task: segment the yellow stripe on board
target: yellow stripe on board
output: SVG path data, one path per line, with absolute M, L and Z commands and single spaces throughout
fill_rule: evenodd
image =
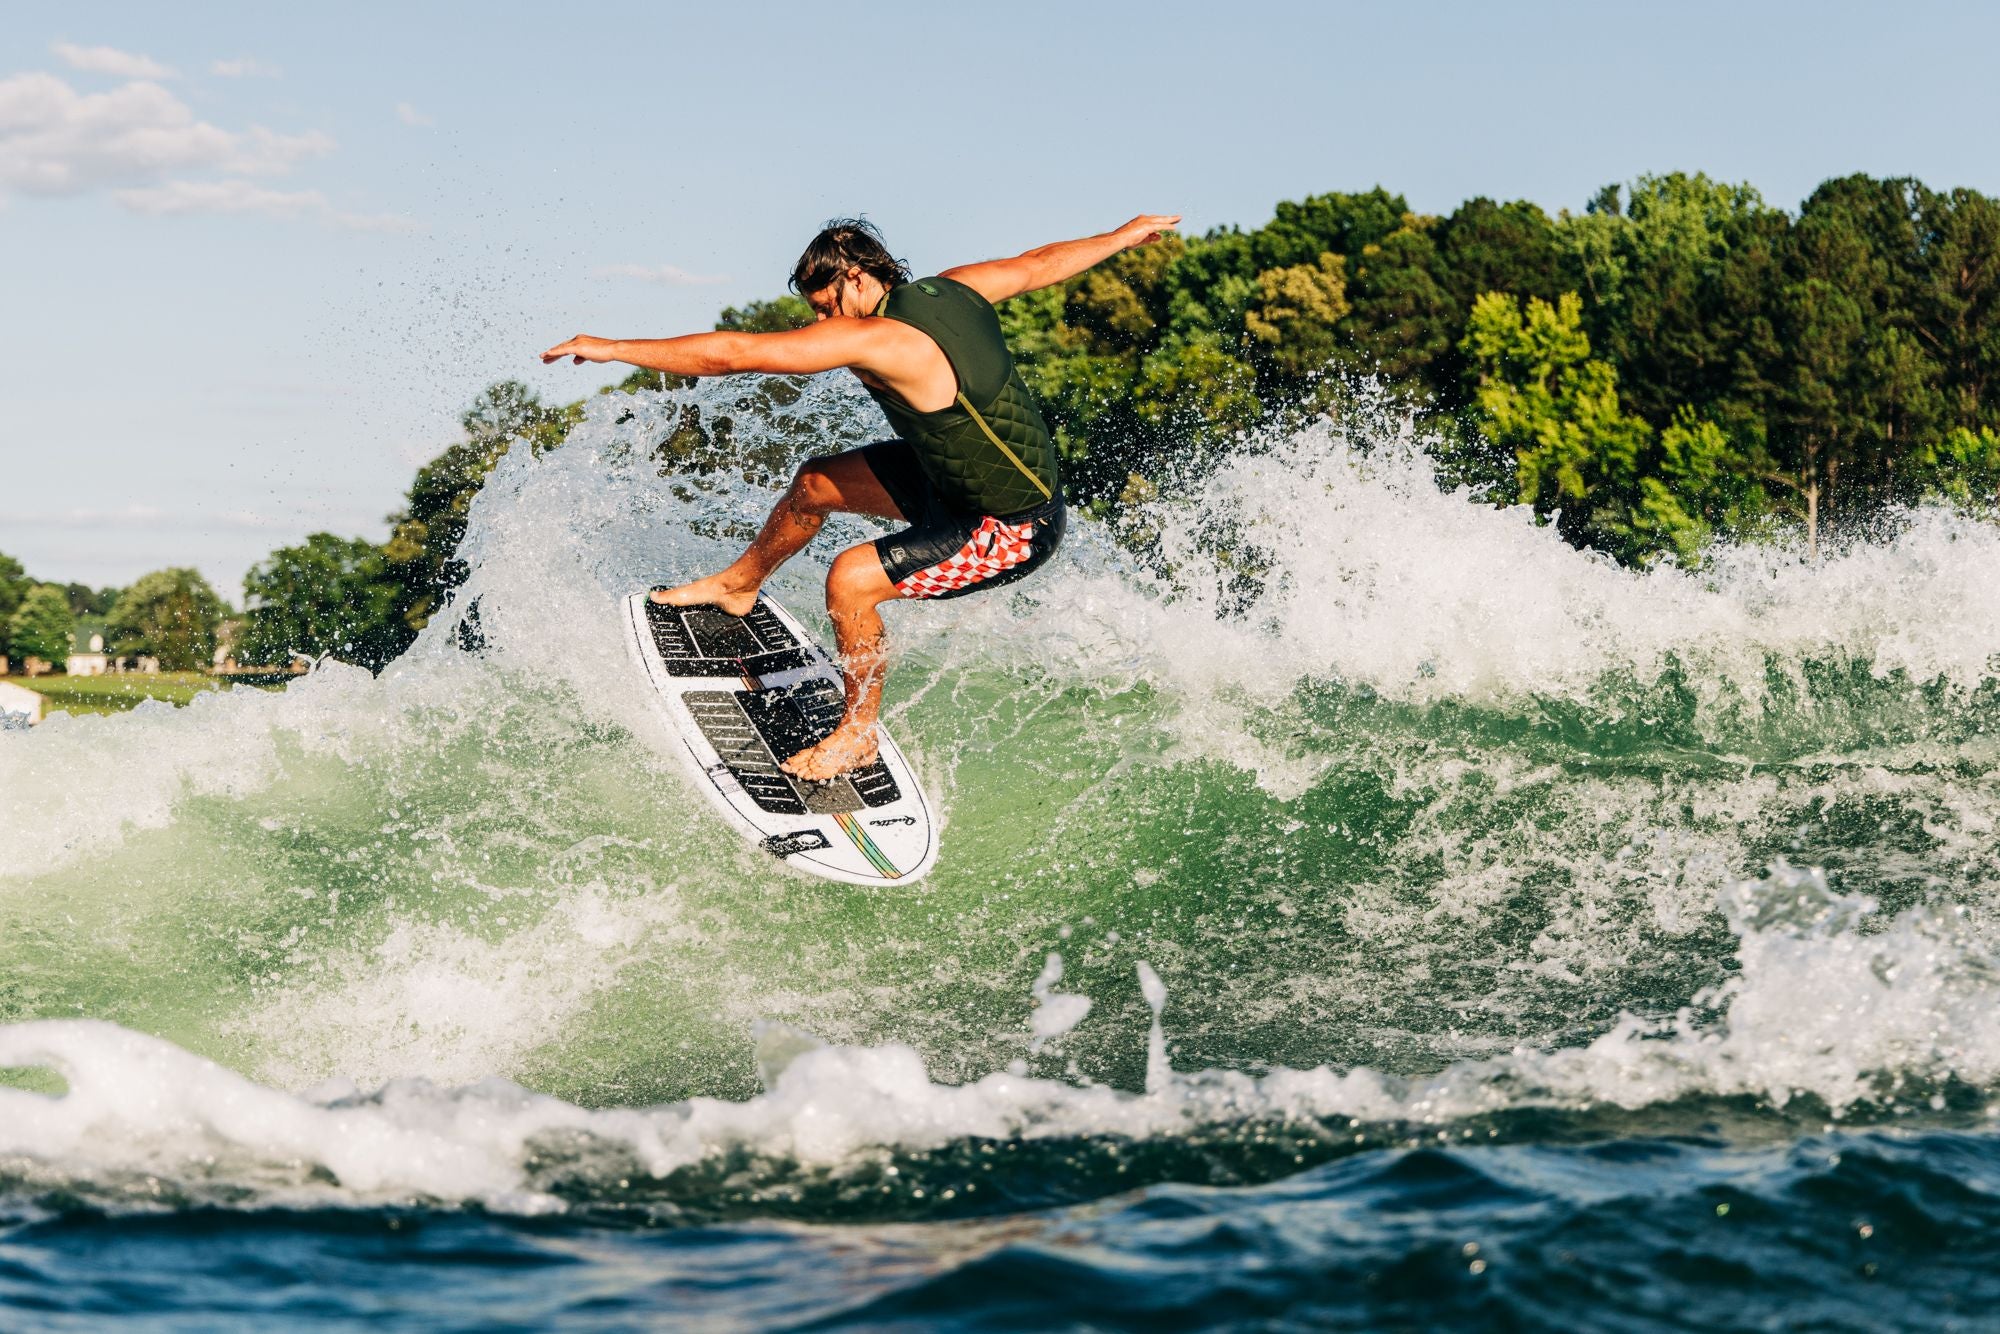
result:
M 869 861 L 874 868 L 886 878 L 893 879 L 899 878 L 900 873 L 892 861 L 886 856 L 868 833 L 851 814 L 837 813 L 834 817 L 838 826 Z

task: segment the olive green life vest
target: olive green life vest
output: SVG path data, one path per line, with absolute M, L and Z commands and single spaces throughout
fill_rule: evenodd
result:
M 1038 506 L 1061 495 L 1057 455 L 1048 428 L 1020 376 L 1004 340 L 995 308 L 974 290 L 949 278 L 929 277 L 894 287 L 875 313 L 912 325 L 933 339 L 951 362 L 959 390 L 955 404 L 933 412 L 917 412 L 891 393 L 869 389 L 900 438 L 911 444 L 929 481 L 950 508 L 969 514 L 1005 516 Z

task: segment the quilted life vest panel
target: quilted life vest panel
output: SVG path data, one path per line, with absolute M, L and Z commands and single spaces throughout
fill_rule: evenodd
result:
M 900 437 L 912 445 L 929 480 L 950 508 L 969 515 L 1010 515 L 1036 506 L 1061 493 L 1058 460 L 1049 429 L 1016 369 L 992 305 L 971 289 L 948 278 L 931 277 L 900 285 L 889 293 L 882 314 L 921 329 L 935 341 L 953 365 L 962 395 L 1020 464 L 995 445 L 974 417 L 958 404 L 930 413 L 917 413 L 892 395 L 871 391 Z

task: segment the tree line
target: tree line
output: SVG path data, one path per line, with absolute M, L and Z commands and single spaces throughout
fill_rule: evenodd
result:
M 1710 541 L 1798 533 L 1811 553 L 1826 535 L 1897 504 L 1935 498 L 1989 511 L 2000 499 L 2000 204 L 1972 189 L 1935 190 L 1914 179 L 1852 176 L 1826 181 L 1794 213 L 1768 204 L 1754 188 L 1676 172 L 1603 189 L 1578 213 L 1476 197 L 1445 216 L 1422 214 L 1383 188 L 1282 202 L 1266 225 L 1167 238 L 1000 308 L 1007 335 L 1056 435 L 1072 500 L 1097 514 L 1116 510 L 1288 423 L 1335 410 L 1372 380 L 1422 421 L 1441 479 L 1483 504 L 1527 505 L 1571 542 L 1631 563 L 1697 560 Z M 262 663 L 325 653 L 379 670 L 445 605 L 466 573 L 454 557 L 472 498 L 515 439 L 539 451 L 559 446 L 583 404 L 548 405 L 511 380 L 486 389 L 463 416 L 464 437 L 420 469 L 385 541 L 320 534 L 270 555 L 248 575 L 238 659 Z M 731 457 L 760 478 L 771 471 L 757 432 L 702 421 L 691 412 L 656 451 L 670 467 Z M 803 300 L 788 296 L 723 311 L 718 329 L 792 328 L 812 318 Z M 605 392 L 670 386 L 671 378 L 643 371 Z
M 184 567 L 151 572 L 124 589 L 40 581 L 30 577 L 19 560 L 0 552 L 0 655 L 16 671 L 35 658 L 61 670 L 72 649 L 79 623 L 102 626 L 106 654 L 115 658 L 150 657 L 168 672 L 208 668 L 228 608 L 198 571 Z
M 1002 314 L 1086 500 L 1110 501 L 1181 453 L 1225 450 L 1270 414 L 1323 408 L 1362 376 L 1378 377 L 1428 420 L 1443 478 L 1468 484 L 1488 503 L 1530 505 L 1572 541 L 1638 564 L 1670 554 L 1691 561 L 1711 539 L 1795 526 L 1814 547 L 1826 528 L 1929 495 L 1991 505 L 2000 470 L 2000 204 L 1970 189 L 1936 191 L 1913 179 L 1829 179 L 1793 214 L 1767 204 L 1755 189 L 1677 172 L 1602 190 L 1581 213 L 1549 217 L 1537 204 L 1472 199 L 1447 216 L 1421 215 L 1383 189 L 1282 203 L 1262 229 L 1219 231 L 1128 252 L 1069 283 L 1010 302 Z

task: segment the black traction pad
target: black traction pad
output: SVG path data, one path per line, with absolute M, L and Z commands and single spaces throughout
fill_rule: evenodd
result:
M 738 618 L 712 606 L 682 607 L 661 605 L 647 598 L 646 611 L 653 641 L 669 674 L 676 677 L 766 676 L 810 666 L 816 661 L 812 648 L 800 642 L 761 598 L 747 615 Z
M 893 777 L 880 759 L 865 767 L 823 782 L 799 781 L 779 768 L 778 762 L 830 735 L 844 712 L 844 695 L 834 683 L 818 677 L 789 688 L 689 691 L 680 696 L 702 733 L 740 785 L 762 810 L 775 814 L 836 814 L 893 804 L 902 795 Z

